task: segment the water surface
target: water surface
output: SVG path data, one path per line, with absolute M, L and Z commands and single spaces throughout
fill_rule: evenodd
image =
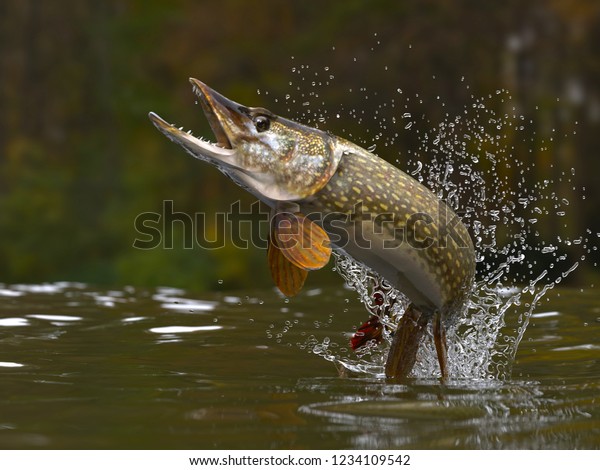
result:
M 363 448 L 367 449 L 406 448 L 526 449 L 533 448 L 600 448 L 600 292 L 556 289 L 534 313 L 518 352 L 511 380 L 459 380 L 443 386 L 434 378 L 419 378 L 401 386 L 370 375 L 340 378 L 333 364 L 301 347 L 311 335 L 340 343 L 342 349 L 353 327 L 365 320 L 364 308 L 354 299 L 355 294 L 339 287 L 308 290 L 288 303 L 272 291 L 200 295 L 169 288 L 100 290 L 83 284 L 59 283 L 40 285 L 0 286 L 0 447 L 6 448 L 45 449 L 68 448 L 210 449 Z

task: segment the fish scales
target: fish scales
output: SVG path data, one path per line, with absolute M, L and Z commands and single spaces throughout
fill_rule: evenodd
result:
M 409 175 L 377 156 L 348 142 L 353 151 L 344 154 L 335 173 L 324 188 L 300 205 L 302 212 L 319 214 L 337 212 L 337 217 L 328 217 L 324 222 L 324 228 L 336 234 L 342 222 L 346 231 L 351 225 L 356 229 L 357 224 L 373 224 L 373 233 L 380 236 L 374 238 L 366 226 L 361 235 L 371 244 L 370 249 L 382 252 L 394 260 L 393 251 L 402 251 L 402 257 L 410 259 L 410 268 L 405 264 L 396 266 L 401 276 L 393 274 L 385 279 L 400 290 L 412 289 L 432 291 L 426 287 L 416 286 L 405 277 L 418 272 L 432 283 L 440 286 L 439 295 L 419 296 L 420 301 L 416 304 L 425 311 L 432 312 L 437 309 L 448 311 L 461 302 L 473 278 L 475 262 L 473 245 L 466 228 L 455 213 L 433 193 Z M 351 255 L 357 251 L 350 240 L 342 248 Z M 385 272 L 390 272 L 389 265 Z

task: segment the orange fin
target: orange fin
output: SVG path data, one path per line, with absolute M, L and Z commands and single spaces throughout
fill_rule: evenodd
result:
M 329 261 L 331 254 L 331 248 L 329 236 L 321 227 L 301 213 L 279 212 L 273 216 L 272 223 L 273 242 L 281 251 L 286 258 L 297 267 L 306 270 L 316 270 L 325 266 Z
M 415 363 L 418 350 L 426 330 L 427 321 L 421 312 L 412 303 L 401 318 L 394 335 L 392 343 L 385 366 L 385 372 L 387 377 L 399 380 L 405 379 L 412 370 Z
M 299 293 L 303 286 L 307 277 L 308 272 L 289 261 L 280 249 L 279 249 L 270 238 L 268 248 L 268 262 L 272 277 L 277 287 L 284 295 L 289 297 L 294 296 Z

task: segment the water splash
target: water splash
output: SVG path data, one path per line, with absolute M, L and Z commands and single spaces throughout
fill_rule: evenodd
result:
M 388 158 L 397 155 L 397 165 L 430 189 L 460 215 L 473 236 L 477 260 L 477 281 L 463 314 L 448 332 L 449 372 L 452 378 L 509 379 L 513 361 L 532 314 L 550 290 L 574 272 L 595 247 L 596 239 L 590 230 L 578 234 L 563 221 L 573 204 L 585 199 L 585 189 L 577 186 L 575 168 L 554 168 L 551 152 L 557 138 L 555 129 L 547 130 L 519 112 L 519 106 L 507 89 L 499 89 L 485 96 L 473 95 L 463 76 L 460 85 L 471 95 L 461 112 L 452 115 L 439 95 L 434 98 L 442 112 L 442 118 L 432 123 L 422 109 L 425 98 L 416 93 L 411 95 L 398 86 L 386 93 L 369 90 L 367 86 L 347 87 L 340 83 L 332 66 L 317 67 L 305 64 L 295 64 L 285 98 L 291 118 L 325 130 L 343 117 L 360 127 L 361 135 L 354 136 L 351 129 L 341 129 L 341 135 Z M 344 255 L 335 255 L 336 269 L 370 312 L 390 310 L 382 319 L 384 329 L 382 345 L 370 344 L 357 354 L 346 349 L 347 337 L 340 341 L 312 336 L 301 347 L 353 372 L 382 375 L 390 335 L 408 303 L 404 296 L 381 281 L 376 274 Z M 439 374 L 431 330 L 418 355 L 413 374 L 419 377 L 431 377 Z M 331 111 L 320 95 L 333 87 L 344 90 L 350 102 L 362 97 L 366 109 L 341 105 Z M 535 166 L 543 168 L 541 181 L 532 181 Z M 383 295 L 384 303 L 378 307 L 372 303 L 376 293 Z M 407 139 L 417 143 L 404 150 L 398 141 Z M 391 70 L 386 64 L 381 74 Z M 363 63 L 359 67 L 373 68 Z

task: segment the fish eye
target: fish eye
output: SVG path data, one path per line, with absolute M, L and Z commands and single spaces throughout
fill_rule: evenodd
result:
M 271 120 L 266 116 L 264 115 L 257 115 L 253 120 L 255 127 L 258 132 L 263 132 L 267 131 L 270 127 Z

